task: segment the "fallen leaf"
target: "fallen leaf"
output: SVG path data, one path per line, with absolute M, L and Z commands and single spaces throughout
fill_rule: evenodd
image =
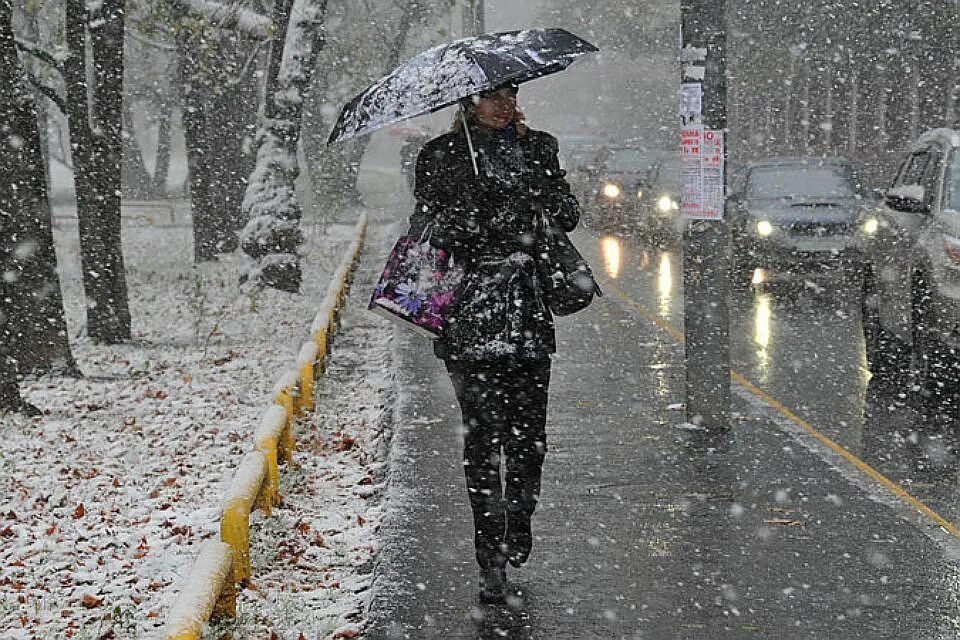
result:
M 764 524 L 768 524 L 782 526 L 804 526 L 805 523 L 803 521 L 797 520 L 778 518 L 772 519 L 765 519 L 762 521 Z
M 345 630 L 336 633 L 333 637 L 334 640 L 343 639 L 350 639 L 359 637 L 359 632 L 352 630 Z
M 83 607 L 89 609 L 99 607 L 103 603 L 103 598 L 98 598 L 90 594 L 84 594 L 81 602 Z
M 83 518 L 86 512 L 85 508 L 83 503 L 79 503 L 75 509 L 72 518 L 77 519 Z

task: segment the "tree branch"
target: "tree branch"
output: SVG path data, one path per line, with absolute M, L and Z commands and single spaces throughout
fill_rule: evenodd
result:
M 141 43 L 153 48 L 160 50 L 173 52 L 177 51 L 177 47 L 175 45 L 158 42 L 148 38 L 140 34 L 134 29 L 127 28 L 125 32 L 125 35 Z
M 274 27 L 271 19 L 258 13 L 241 7 L 237 4 L 227 4 L 210 0 L 166 0 L 167 4 L 179 9 L 201 15 L 218 28 L 237 31 L 248 36 L 261 39 L 269 39 Z
M 53 54 L 45 50 L 38 45 L 22 38 L 16 37 L 15 41 L 17 48 L 24 52 L 29 54 L 46 63 L 53 67 L 58 71 L 62 71 L 62 62 Z
M 54 89 L 45 85 L 41 82 L 31 73 L 27 72 L 27 77 L 32 85 L 41 93 L 57 106 L 62 113 L 66 114 L 66 105 L 64 100 L 58 95 Z

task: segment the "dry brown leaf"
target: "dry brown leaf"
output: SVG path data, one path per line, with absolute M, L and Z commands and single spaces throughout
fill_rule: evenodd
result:
M 98 607 L 102 604 L 104 598 L 98 598 L 90 594 L 84 594 L 81 603 L 84 608 L 90 609 Z
M 764 524 L 768 524 L 782 526 L 804 526 L 805 523 L 803 521 L 790 519 L 778 518 L 774 518 L 772 519 L 765 519 L 762 521 Z
M 77 505 L 74 511 L 72 516 L 74 519 L 78 519 L 83 518 L 86 512 L 84 504 L 82 502 Z

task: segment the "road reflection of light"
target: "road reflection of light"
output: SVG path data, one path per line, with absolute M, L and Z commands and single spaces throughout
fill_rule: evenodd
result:
M 762 269 L 758 268 L 754 270 L 752 278 L 752 284 L 756 285 L 763 284 L 766 280 L 766 272 Z
M 669 315 L 670 305 L 672 299 L 673 281 L 670 254 L 665 252 L 661 254 L 659 265 L 657 286 L 658 290 L 658 310 L 660 314 L 665 317 Z
M 772 314 L 770 293 L 760 293 L 755 298 L 754 321 L 754 341 L 757 346 L 756 353 L 756 359 L 758 379 L 762 383 L 766 383 L 769 372 L 769 358 L 768 349 L 771 339 L 771 326 Z
M 607 273 L 614 279 L 618 278 L 621 267 L 621 252 L 620 241 L 616 238 L 607 236 L 601 240 L 601 248 Z

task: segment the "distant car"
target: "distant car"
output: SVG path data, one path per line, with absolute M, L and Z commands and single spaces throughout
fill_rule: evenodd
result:
M 586 197 L 586 214 L 588 218 L 588 225 L 600 231 L 623 235 L 630 235 L 638 231 L 641 219 L 649 210 L 644 199 L 650 199 L 647 189 L 658 165 L 658 158 L 656 153 L 640 147 L 626 146 L 607 146 L 600 150 L 594 162 L 595 168 L 592 185 Z
M 733 244 L 733 276 L 737 283 L 748 284 L 756 267 L 779 274 L 806 275 L 810 273 L 854 276 L 859 262 L 855 239 L 855 222 L 864 201 L 862 185 L 853 166 L 846 160 L 798 157 L 752 162 L 734 182 L 732 195 L 727 204 L 727 217 Z
M 685 223 L 680 214 L 681 188 L 679 166 L 679 155 L 675 152 L 664 152 L 659 155 L 657 161 L 651 168 L 646 180 L 638 190 L 641 213 L 637 221 L 640 234 L 648 240 L 661 246 L 676 245 L 682 238 L 683 227 Z
M 914 378 L 910 386 L 930 395 L 956 389 L 960 343 L 960 130 L 936 129 L 923 134 L 906 152 L 881 205 L 861 215 L 859 223 L 859 244 L 864 255 L 863 280 L 863 323 L 868 363 L 875 376 L 887 377 L 905 370 L 912 371 Z
M 586 198 L 588 190 L 593 181 L 594 164 L 598 151 L 604 144 L 600 137 L 576 136 L 561 139 L 560 144 L 561 166 L 566 172 L 566 178 L 571 187 L 572 192 L 582 201 Z

